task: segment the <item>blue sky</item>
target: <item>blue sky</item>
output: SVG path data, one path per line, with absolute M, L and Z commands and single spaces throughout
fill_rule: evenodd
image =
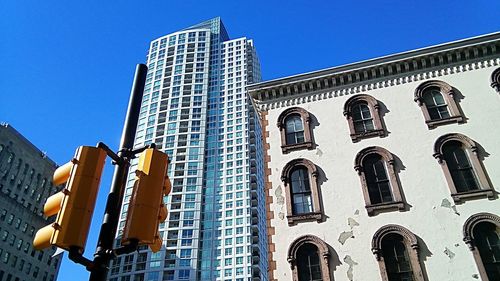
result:
M 0 1 L 0 121 L 9 123 L 61 165 L 70 159 L 78 145 L 93 145 L 102 140 L 115 150 L 118 146 L 135 65 L 144 61 L 149 42 L 153 39 L 219 15 L 232 38 L 245 36 L 254 40 L 261 61 L 263 78 L 267 80 L 344 64 L 493 32 L 500 31 L 500 1 L 423 1 L 305 1 L 202 1 L 187 0 L 181 1 L 37 1 Z M 105 196 L 108 192 L 112 170 L 109 160 L 103 179 L 85 256 L 91 257 L 94 251 L 98 225 L 102 219 Z M 65 258 L 59 276 L 60 280 L 85 280 L 88 275 L 83 267 L 75 264 Z

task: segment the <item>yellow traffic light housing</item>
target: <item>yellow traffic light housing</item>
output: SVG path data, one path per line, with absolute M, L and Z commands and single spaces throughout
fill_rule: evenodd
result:
M 156 252 L 160 250 L 162 242 L 158 232 L 159 224 L 165 220 L 167 216 L 167 210 L 163 202 L 163 196 L 170 194 L 171 187 L 167 172 L 168 164 L 168 155 L 155 149 L 150 148 L 143 151 L 140 155 L 131 199 L 128 210 L 127 219 L 123 233 L 122 240 L 122 245 L 127 245 L 134 241 L 138 242 L 139 245 L 149 245 L 152 251 Z
M 57 214 L 56 221 L 52 224 L 48 225 L 37 231 L 33 243 L 35 249 L 40 250 L 54 245 L 60 248 L 67 250 L 71 248 L 77 248 L 79 253 L 83 253 L 86 242 L 101 176 L 106 158 L 106 152 L 101 148 L 85 146 L 80 146 L 76 151 L 75 156 L 71 161 L 55 170 L 53 181 L 56 186 L 66 182 L 65 188 L 58 193 L 48 198 L 44 208 L 44 214 L 48 217 Z

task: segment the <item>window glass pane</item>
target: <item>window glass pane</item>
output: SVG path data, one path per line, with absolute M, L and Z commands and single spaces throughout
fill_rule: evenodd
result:
M 303 168 L 299 168 L 292 171 L 291 175 L 292 193 L 309 192 L 310 190 L 308 173 L 307 169 Z
M 365 158 L 363 165 L 369 195 L 371 204 L 376 204 L 385 202 L 389 202 L 393 201 L 391 189 L 386 170 L 385 166 L 385 162 L 380 155 L 376 154 L 371 154 Z
M 296 259 L 299 281 L 319 281 L 323 280 L 322 275 L 320 261 L 317 247 L 311 244 L 305 244 L 297 251 L 297 255 Z
M 475 243 L 477 247 L 481 257 L 487 275 L 490 280 L 500 280 L 500 241 L 499 236 L 500 230 L 493 224 L 486 222 L 482 222 L 475 227 L 473 232 L 474 232 Z
M 470 163 L 469 158 L 461 143 L 456 141 L 452 141 L 445 144 L 443 148 L 443 156 L 445 160 L 451 175 L 454 185 L 458 192 L 465 192 L 479 189 L 479 187 L 475 173 Z
M 371 115 L 370 110 L 367 104 L 363 102 L 362 102 L 353 106 L 352 115 L 354 126 L 355 132 L 358 133 L 365 133 L 374 130 L 375 128 L 374 129 L 373 119 Z
M 312 212 L 312 202 L 308 171 L 306 168 L 300 167 L 292 171 L 290 178 L 291 191 L 292 195 L 293 207 L 293 214 L 299 214 Z
M 446 104 L 442 95 L 440 91 L 436 90 L 432 90 L 431 92 L 434 100 L 434 105 L 446 105 Z
M 402 236 L 395 234 L 391 234 L 386 236 L 382 242 L 382 250 L 384 257 L 384 261 L 387 271 L 388 279 L 392 281 L 410 281 L 414 280 L 413 274 L 410 261 L 406 247 L 403 240 Z
M 448 111 L 446 104 L 445 106 L 436 107 L 439 112 L 440 117 L 443 118 L 449 118 L 450 116 L 449 112 Z
M 373 120 L 366 120 L 364 121 L 363 122 L 364 128 L 366 132 L 371 131 L 372 131 L 376 128 L 374 128 Z
M 304 142 L 304 132 L 303 123 L 301 117 L 297 115 L 292 115 L 285 120 L 285 125 L 286 143 L 289 144 L 293 144 L 300 143 Z
M 361 106 L 360 104 L 356 104 L 353 108 L 352 113 L 352 117 L 354 121 L 357 121 L 362 120 L 361 108 L 359 107 Z
M 431 120 L 441 119 L 451 117 L 448 110 L 447 105 L 441 92 L 437 89 L 431 89 L 426 91 L 423 95 L 424 102 L 430 116 Z
M 367 104 L 359 104 L 359 107 L 361 111 L 362 118 L 365 119 L 371 118 L 371 116 L 369 108 Z
M 356 133 L 364 133 L 365 131 L 365 127 L 363 123 L 364 122 L 354 122 L 354 128 Z

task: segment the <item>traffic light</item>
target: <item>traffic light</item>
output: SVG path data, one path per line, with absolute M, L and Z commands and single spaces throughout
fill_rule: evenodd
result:
M 160 250 L 162 242 L 158 232 L 159 224 L 165 220 L 167 216 L 167 210 L 163 202 L 163 196 L 168 195 L 171 189 L 171 186 L 167 171 L 168 165 L 168 155 L 155 149 L 150 148 L 142 152 L 139 158 L 132 195 L 128 209 L 127 219 L 123 233 L 122 240 L 122 245 L 127 245 L 134 241 L 138 242 L 139 245 L 149 245 L 152 251 L 156 252 Z
M 101 176 L 105 161 L 106 153 L 103 149 L 95 147 L 81 146 L 76 150 L 75 156 L 71 161 L 60 167 L 55 171 L 53 179 L 54 186 L 66 183 L 65 189 L 48 198 L 44 206 L 44 214 L 48 217 L 58 214 L 55 222 L 38 230 L 35 236 L 33 243 L 34 248 L 38 250 L 44 249 L 54 245 L 60 248 L 67 250 L 71 248 L 76 248 L 81 255 L 84 250 L 86 242 Z

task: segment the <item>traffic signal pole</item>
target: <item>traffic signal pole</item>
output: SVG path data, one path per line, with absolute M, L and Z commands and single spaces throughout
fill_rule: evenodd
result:
M 91 273 L 89 281 L 105 281 L 107 276 L 109 263 L 114 257 L 113 246 L 119 219 L 121 204 L 124 193 L 124 187 L 127 180 L 127 175 L 130 164 L 130 160 L 133 156 L 133 146 L 138 120 L 147 72 L 147 66 L 143 64 L 138 64 L 136 68 L 135 74 L 130 96 L 125 122 L 123 129 L 119 150 L 117 154 L 118 158 L 113 161 L 115 169 L 109 194 L 106 203 L 104 217 L 98 239 L 96 251 L 94 255 L 94 259 L 89 269 Z

